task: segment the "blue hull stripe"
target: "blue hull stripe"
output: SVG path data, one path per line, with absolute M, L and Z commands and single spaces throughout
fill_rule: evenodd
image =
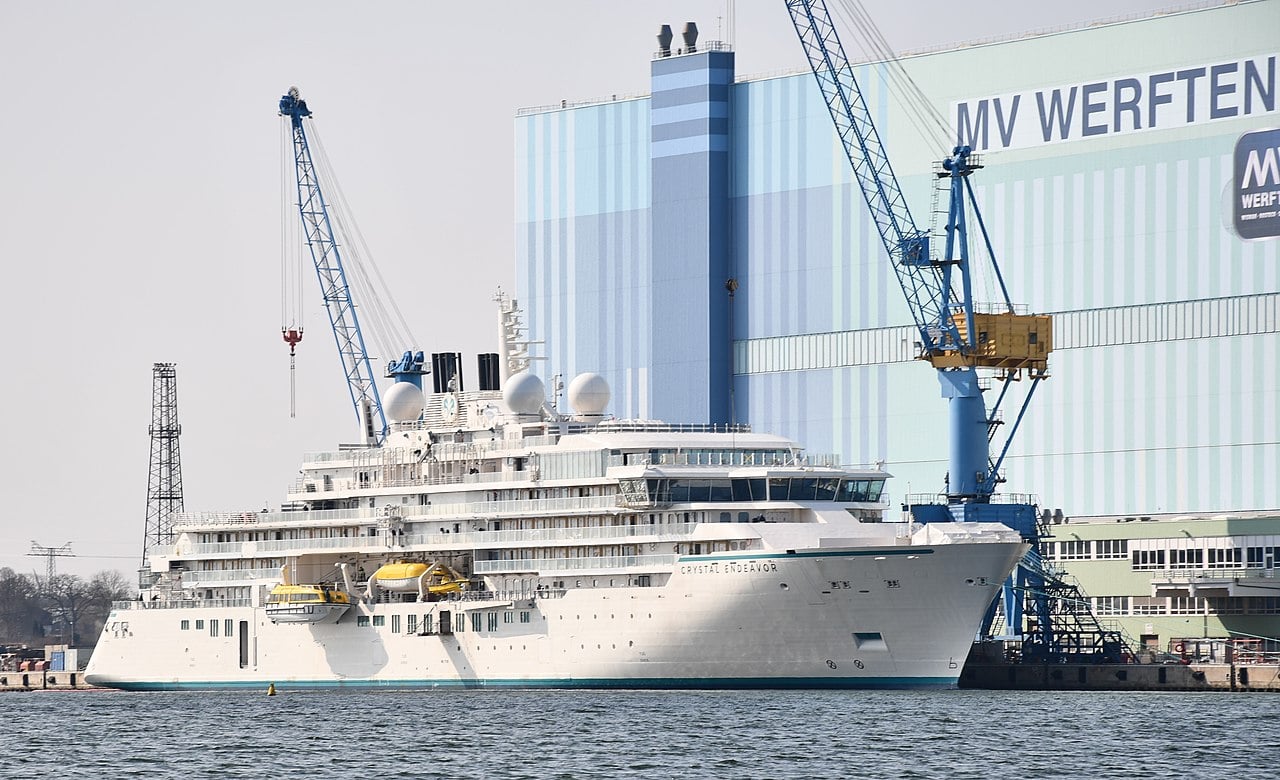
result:
M 274 684 L 278 692 L 296 689 L 412 689 L 435 688 L 580 689 L 632 689 L 636 690 L 673 689 L 711 690 L 736 689 L 872 689 L 947 688 L 956 687 L 957 677 L 824 678 L 820 677 L 797 677 L 793 678 L 667 678 L 648 680 L 599 678 L 585 679 L 566 678 L 543 680 L 496 679 L 476 680 L 373 680 L 369 679 L 280 681 L 263 680 L 247 681 L 157 682 L 143 681 L 96 681 L 91 684 L 136 691 L 242 689 L 265 689 L 268 684 Z

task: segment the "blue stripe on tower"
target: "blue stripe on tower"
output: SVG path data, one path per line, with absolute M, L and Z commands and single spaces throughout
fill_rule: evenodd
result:
M 652 415 L 674 422 L 728 422 L 731 416 L 732 346 L 725 281 L 731 274 L 731 206 L 729 189 L 731 93 L 734 75 L 734 55 L 730 52 L 711 51 L 657 59 L 651 64 L 652 84 L 650 107 L 651 232 L 651 356 Z

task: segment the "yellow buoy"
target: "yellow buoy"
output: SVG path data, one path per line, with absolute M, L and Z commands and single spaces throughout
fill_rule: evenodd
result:
M 273 696 L 277 694 L 275 688 L 274 683 L 270 683 L 267 690 L 267 696 Z

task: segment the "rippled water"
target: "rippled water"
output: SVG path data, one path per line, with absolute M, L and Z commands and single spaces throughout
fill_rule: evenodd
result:
M 175 693 L 41 692 L 0 694 L 6 734 L 0 738 L 0 777 L 41 778 L 388 778 L 825 778 L 873 777 L 920 778 L 1273 777 L 1280 773 L 1280 696 L 1263 694 L 1071 693 L 957 691 L 767 692 L 512 691 L 282 692 L 271 698 L 260 692 Z

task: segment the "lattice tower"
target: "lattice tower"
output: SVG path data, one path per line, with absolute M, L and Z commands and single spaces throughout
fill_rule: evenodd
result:
M 177 408 L 176 363 L 155 363 L 153 367 L 153 390 L 152 421 L 149 431 L 151 440 L 149 478 L 147 497 L 146 524 L 143 547 L 143 567 L 147 567 L 147 553 L 153 547 L 172 544 L 174 515 L 183 511 L 183 494 L 179 442 L 181 427 L 178 423 Z

